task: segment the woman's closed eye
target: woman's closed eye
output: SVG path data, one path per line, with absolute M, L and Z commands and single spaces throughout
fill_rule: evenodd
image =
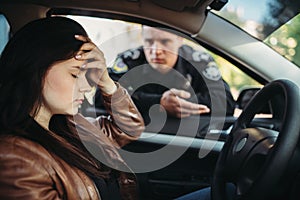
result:
M 76 65 L 77 66 L 72 66 L 69 71 L 69 72 L 73 78 L 78 78 L 82 76 L 86 73 L 86 69 L 80 68 L 80 67 Z
M 71 72 L 71 76 L 74 78 L 78 78 L 79 76 L 78 75 L 80 74 L 72 74 Z
M 70 73 L 73 78 L 79 78 L 80 77 L 83 72 L 84 74 L 84 70 L 80 70 L 79 67 L 75 67 L 77 68 L 71 70 Z

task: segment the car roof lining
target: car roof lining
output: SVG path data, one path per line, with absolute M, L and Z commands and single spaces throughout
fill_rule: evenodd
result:
M 165 0 L 153 0 L 151 1 L 161 6 L 171 10 L 178 11 L 182 11 L 186 9 L 197 9 L 198 7 L 203 5 L 203 0 L 187 0 L 183 1 Z M 223 8 L 228 1 L 229 0 L 213 0 L 209 6 L 210 8 L 215 10 L 219 10 Z
M 202 0 L 196 7 L 186 8 L 181 11 L 175 11 L 161 6 L 151 0 L 140 0 L 136 1 L 122 0 L 110 0 L 108 4 L 107 1 L 91 0 L 88 1 L 84 0 L 69 1 L 53 0 L 14 0 L 13 4 L 10 0 L 2 0 L 0 8 L 0 12 L 7 16 L 13 32 L 17 30 L 26 23 L 34 19 L 45 17 L 48 10 L 52 8 L 59 8 L 76 9 L 84 11 L 91 11 L 107 13 L 135 17 L 145 20 L 153 21 L 160 24 L 175 28 L 180 31 L 193 35 L 199 32 L 200 29 L 205 20 L 207 9 L 215 0 Z M 17 11 L 18 15 L 15 14 Z
M 31 21 L 42 17 L 46 17 L 46 14 L 49 9 L 49 8 L 42 6 L 37 5 L 17 4 L 2 4 L 0 7 L 0 11 L 6 18 L 10 25 L 10 30 L 12 33 L 16 32 L 16 31 L 27 23 Z M 16 13 L 20 13 L 17 16 Z

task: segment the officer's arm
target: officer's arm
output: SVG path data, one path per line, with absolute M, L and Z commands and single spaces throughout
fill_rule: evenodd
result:
M 208 87 L 200 91 L 202 92 L 197 92 L 196 94 L 198 101 L 198 103 L 206 105 L 211 109 L 212 114 L 220 115 L 224 115 L 225 112 L 227 116 L 228 115 L 233 115 L 234 110 L 235 106 L 235 102 L 230 91 L 229 87 L 227 83 L 221 79 L 220 80 L 213 82 L 208 81 L 209 85 Z
M 159 105 L 162 94 L 158 94 L 148 93 L 141 91 L 137 90 L 137 91 L 133 93 L 132 98 L 135 104 L 145 120 L 146 118 L 150 117 L 148 115 L 149 110 L 152 106 L 156 104 Z
M 223 80 L 220 72 L 213 58 L 209 54 L 205 53 L 199 54 L 198 52 L 199 57 L 198 59 L 199 67 L 198 71 L 193 74 L 201 73 L 201 77 L 194 77 L 193 88 L 197 88 L 196 90 L 196 94 L 198 101 L 198 103 L 206 105 L 211 109 L 212 114 L 224 115 L 226 112 L 226 115 L 232 115 L 234 111 L 235 106 L 235 102 L 233 98 L 228 84 Z

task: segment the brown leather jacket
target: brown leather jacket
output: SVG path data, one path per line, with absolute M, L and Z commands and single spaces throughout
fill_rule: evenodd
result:
M 68 164 L 58 156 L 51 152 L 47 151 L 44 147 L 37 143 L 19 136 L 11 135 L 0 135 L 0 199 L 8 200 L 13 199 L 37 200 L 50 199 L 87 200 L 101 199 L 100 195 L 93 181 L 82 171 Z M 91 123 L 86 120 L 83 116 L 79 114 L 74 117 L 74 120 L 77 125 L 87 126 L 97 137 L 100 145 L 109 142 L 117 148 L 124 145 L 133 140 L 136 140 L 144 129 L 144 124 L 141 116 L 137 110 L 126 90 L 119 86 L 117 91 L 113 96 L 118 102 L 112 102 L 110 96 L 104 97 L 108 110 L 112 117 L 101 117 Z M 136 199 L 137 195 L 132 192 L 136 190 L 136 182 L 133 174 L 122 172 L 118 179 L 122 198 L 127 199 Z M 109 157 L 127 166 L 120 156 L 114 152 L 106 152 Z

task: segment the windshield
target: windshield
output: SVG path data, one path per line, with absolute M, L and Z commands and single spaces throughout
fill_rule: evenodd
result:
M 294 63 L 299 67 L 300 65 L 300 14 L 299 16 L 300 1 L 290 0 L 230 0 L 222 10 L 213 12 L 215 13 L 236 25 L 258 39 L 261 40 L 282 55 Z

